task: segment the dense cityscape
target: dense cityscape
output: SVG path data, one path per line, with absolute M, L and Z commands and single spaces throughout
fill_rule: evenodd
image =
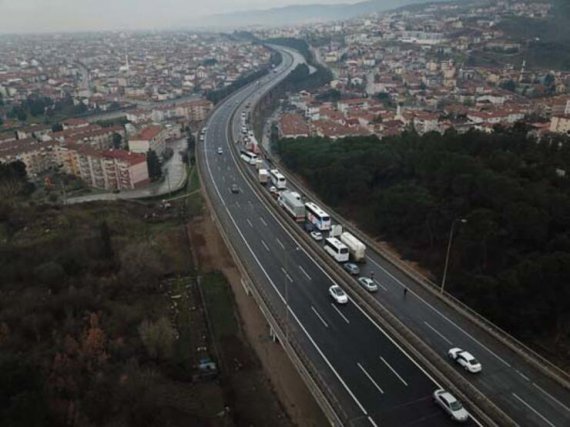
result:
M 0 3 L 0 25 L 22 29 L 0 35 L 0 423 L 9 426 L 369 426 L 518 425 L 564 427 L 570 418 L 570 185 L 570 7 L 562 0 L 375 0 L 353 3 L 292 4 L 275 0 L 259 9 L 247 0 L 228 5 L 222 0 L 201 4 L 172 2 L 161 8 L 142 0 L 138 10 L 126 0 L 96 7 L 110 15 L 108 25 L 90 16 L 94 3 L 59 1 L 45 17 L 45 29 L 60 25 L 61 31 L 28 28 L 25 15 L 42 10 L 30 0 L 6 0 Z M 117 16 L 122 7 L 131 8 L 132 17 Z M 156 27 L 146 28 L 156 12 Z

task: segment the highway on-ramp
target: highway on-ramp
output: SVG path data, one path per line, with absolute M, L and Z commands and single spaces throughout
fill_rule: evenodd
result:
M 327 293 L 334 281 L 287 230 L 245 179 L 237 164 L 240 160 L 230 145 L 229 125 L 235 110 L 253 94 L 261 92 L 284 77 L 286 70 L 292 67 L 292 57 L 284 54 L 284 62 L 276 71 L 263 78 L 261 85 L 254 84 L 238 92 L 223 102 L 209 118 L 204 141 L 198 144 L 198 158 L 204 184 L 224 231 L 239 250 L 239 255 L 258 287 L 262 287 L 271 300 L 271 305 L 280 317 L 287 320 L 287 330 L 289 337 L 297 342 L 325 382 L 335 399 L 346 425 L 401 426 L 411 425 L 434 426 L 452 425 L 450 419 L 433 403 L 432 394 L 439 385 L 352 300 L 344 306 L 335 305 Z M 239 193 L 232 192 L 232 184 L 238 185 Z M 222 154 L 218 154 L 218 147 L 222 147 Z

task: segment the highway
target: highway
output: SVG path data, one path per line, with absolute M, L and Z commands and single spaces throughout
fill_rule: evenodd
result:
M 474 375 L 466 372 L 458 367 L 458 371 L 480 391 L 489 398 L 516 423 L 522 426 L 527 425 L 557 427 L 570 426 L 570 391 L 544 375 L 503 343 L 447 305 L 378 254 L 369 250 L 366 263 L 361 266 L 361 276 L 373 276 L 380 287 L 379 292 L 371 295 L 391 312 L 396 314 L 400 321 L 445 358 L 449 348 L 459 347 L 470 352 L 482 363 L 483 373 Z M 287 188 L 306 194 L 306 189 L 297 187 L 288 181 Z M 232 131 L 235 138 L 239 133 L 239 123 L 233 123 Z M 310 199 L 326 209 L 319 200 Z M 333 223 L 343 223 L 336 220 L 332 215 Z M 403 289 L 409 289 L 405 297 Z M 251 167 L 250 173 L 256 174 Z M 354 287 L 358 285 L 354 279 Z
M 271 210 L 267 208 L 242 174 L 237 163 L 241 161 L 230 147 L 229 126 L 233 113 L 255 93 L 265 91 L 285 75 L 283 69 L 292 68 L 292 58 L 284 54 L 284 62 L 277 72 L 263 78 L 261 85 L 253 85 L 243 89 L 225 101 L 210 117 L 204 142 L 198 144 L 198 159 L 204 184 L 225 232 L 240 251 L 240 257 L 247 266 L 258 287 L 263 287 L 278 315 L 287 321 L 288 336 L 298 342 L 319 372 L 337 401 L 346 425 L 365 426 L 404 426 L 409 425 L 438 426 L 453 425 L 452 421 L 432 400 L 432 393 L 439 386 L 418 364 L 351 300 L 346 306 L 336 306 L 329 297 L 328 288 L 335 282 L 287 230 Z M 231 193 L 231 185 L 236 183 L 241 191 L 237 194 Z M 222 147 L 224 154 L 217 154 L 218 147 Z M 469 424 L 478 424 L 474 419 Z
M 477 357 L 483 366 L 483 373 L 476 375 L 466 373 L 458 368 L 459 372 L 513 419 L 518 425 L 555 426 L 570 426 L 570 392 L 562 387 L 529 364 L 518 354 L 455 311 L 376 253 L 369 251 L 366 264 L 361 267 L 361 275 L 373 275 L 380 287 L 380 291 L 372 296 L 391 312 L 396 314 L 401 321 L 444 357 L 450 348 L 457 346 L 469 351 Z M 240 125 L 236 120 L 231 127 L 235 137 L 239 136 Z M 302 194 L 306 191 L 288 183 L 288 188 L 296 190 Z M 404 288 L 409 290 L 405 298 L 403 292 Z

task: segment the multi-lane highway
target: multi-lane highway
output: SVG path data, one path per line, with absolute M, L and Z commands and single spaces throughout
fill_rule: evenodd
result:
M 444 425 L 450 421 L 432 402 L 431 394 L 438 385 L 352 301 L 342 307 L 333 304 L 326 291 L 334 281 L 303 248 L 299 241 L 287 231 L 246 180 L 237 164 L 240 160 L 229 145 L 233 143 L 229 133 L 239 134 L 238 113 L 232 124 L 233 113 L 238 112 L 282 78 L 298 59 L 284 54 L 284 62 L 277 71 L 263 78 L 261 84 L 247 87 L 225 101 L 210 118 L 205 140 L 199 147 L 199 159 L 205 185 L 225 231 L 237 247 L 257 286 L 263 287 L 272 300 L 274 308 L 288 319 L 288 331 L 302 346 L 342 406 L 346 423 L 356 425 Z M 514 353 L 416 284 L 411 279 L 381 257 L 371 252 L 361 274 L 368 275 L 372 272 L 381 289 L 374 296 L 407 326 L 444 357 L 449 347 L 458 346 L 470 351 L 483 363 L 483 373 L 476 375 L 464 373 L 471 383 L 491 399 L 519 425 L 567 426 L 570 418 L 570 396 L 567 391 L 534 369 Z M 232 184 L 237 184 L 241 191 L 235 195 L 230 190 Z M 217 154 L 218 147 L 222 147 L 223 154 Z M 404 298 L 403 288 L 410 289 Z
M 289 309 L 288 331 L 292 339 L 297 340 L 325 380 L 342 407 L 346 423 L 352 425 L 427 425 L 440 426 L 450 424 L 449 418 L 432 402 L 432 394 L 438 385 L 353 302 L 341 307 L 334 304 L 328 295 L 328 288 L 333 281 L 320 266 L 317 260 L 312 259 L 293 236 L 289 234 L 272 212 L 268 210 L 241 174 L 236 163 L 240 161 L 231 150 L 228 125 L 236 106 L 244 102 L 250 94 L 262 90 L 255 85 L 229 98 L 210 118 L 205 139 L 198 152 L 205 184 L 225 231 L 241 250 L 240 255 L 249 268 L 257 286 L 265 287 L 275 309 L 284 311 L 287 301 Z M 281 70 L 265 79 L 270 80 L 280 78 Z M 232 183 L 240 187 L 238 195 L 231 192 Z M 287 68 L 292 59 L 287 56 L 281 68 Z M 218 154 L 218 147 L 223 147 L 223 154 Z

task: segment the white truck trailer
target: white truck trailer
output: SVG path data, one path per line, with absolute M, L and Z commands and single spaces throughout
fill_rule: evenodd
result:
M 303 222 L 305 218 L 305 206 L 299 193 L 291 191 L 282 191 L 279 196 L 278 201 L 279 205 L 284 208 L 295 221 L 299 222 Z
M 348 247 L 349 253 L 354 262 L 365 262 L 365 256 L 366 246 L 359 240 L 349 232 L 343 232 L 340 236 L 340 241 L 344 243 Z
M 258 179 L 260 183 L 260 184 L 265 185 L 270 181 L 270 177 L 269 173 L 267 169 L 259 169 L 258 172 Z

